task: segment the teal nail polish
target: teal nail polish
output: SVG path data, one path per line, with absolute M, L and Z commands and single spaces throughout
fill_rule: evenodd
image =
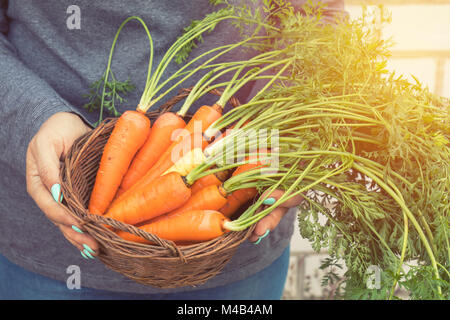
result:
M 270 233 L 270 230 L 267 230 L 264 235 L 260 236 L 256 242 L 254 244 L 256 245 L 260 243 L 260 241 Z
M 92 259 L 95 259 L 89 252 L 87 249 L 84 249 L 83 252 L 85 255 Z
M 61 202 L 63 200 L 63 196 L 61 192 L 61 185 L 59 184 L 54 184 L 51 188 L 51 193 L 53 197 L 56 202 Z M 59 197 L 59 201 L 58 199 Z
M 82 252 L 84 251 L 80 251 L 80 252 L 83 257 L 83 258 L 88 259 L 88 257 Z
M 95 251 L 90 248 L 87 244 L 83 244 L 83 246 L 85 249 L 86 250 L 91 253 L 95 253 Z
M 74 225 L 72 225 L 72 229 L 79 233 L 83 234 L 84 232 L 76 226 Z
M 276 199 L 271 197 L 272 198 L 268 198 L 263 201 L 263 204 L 266 205 L 273 205 L 276 201 Z

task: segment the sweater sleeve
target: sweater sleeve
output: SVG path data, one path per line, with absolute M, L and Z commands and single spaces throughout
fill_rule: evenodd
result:
M 58 112 L 74 112 L 73 108 L 45 81 L 32 71 L 20 60 L 14 47 L 7 39 L 9 22 L 6 13 L 8 0 L 0 0 L 0 123 L 0 160 L 7 163 L 25 175 L 25 164 L 26 152 L 28 144 L 40 127 L 49 117 Z

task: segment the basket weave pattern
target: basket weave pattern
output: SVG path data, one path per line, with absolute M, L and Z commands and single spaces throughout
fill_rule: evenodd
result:
M 126 276 L 140 283 L 161 288 L 170 288 L 199 285 L 218 274 L 229 261 L 239 245 L 249 237 L 254 228 L 238 232 L 229 232 L 220 237 L 207 242 L 182 246 L 177 246 L 174 242 L 162 239 L 155 235 L 146 232 L 135 227 L 106 217 L 90 214 L 87 209 L 91 192 L 93 188 L 103 149 L 118 119 L 105 119 L 97 128 L 77 139 L 66 156 L 61 167 L 61 183 L 64 199 L 63 204 L 78 221 L 86 232 L 99 242 L 100 248 L 98 258 L 109 268 Z M 152 241 L 153 244 L 144 244 L 131 242 L 123 239 L 104 225 L 112 226 L 117 229 L 126 231 Z M 146 113 L 150 120 L 156 119 L 158 115 L 169 110 L 174 104 L 182 99 L 187 95 L 188 91 L 184 90 L 157 111 Z M 236 104 L 236 100 L 231 101 Z

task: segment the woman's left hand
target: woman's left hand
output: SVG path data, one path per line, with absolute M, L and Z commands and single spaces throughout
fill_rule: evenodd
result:
M 301 204 L 304 199 L 301 195 L 296 195 L 284 202 L 258 222 L 257 223 L 254 230 L 252 234 L 248 240 L 257 244 L 273 230 L 275 229 L 281 220 L 290 208 L 296 207 Z M 271 205 L 277 201 L 285 192 L 281 190 L 275 190 L 265 199 L 265 204 Z M 266 193 L 263 193 L 262 197 L 265 197 Z

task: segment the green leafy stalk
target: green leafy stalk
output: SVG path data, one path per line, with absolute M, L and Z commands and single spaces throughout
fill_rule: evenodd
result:
M 119 100 L 119 102 L 124 102 L 124 98 L 118 94 L 125 94 L 131 91 L 134 87 L 129 80 L 122 82 L 117 81 L 111 71 L 111 67 L 113 55 L 118 38 L 122 30 L 128 22 L 135 20 L 139 21 L 144 28 L 149 39 L 150 55 L 147 76 L 147 82 L 149 81 L 152 68 L 153 58 L 153 41 L 150 33 L 144 21 L 140 17 L 132 16 L 122 22 L 117 31 L 112 44 L 110 51 L 106 69 L 102 78 L 91 86 L 90 102 L 89 102 L 84 106 L 90 111 L 98 108 L 100 111 L 99 119 L 96 125 L 98 125 L 103 119 L 103 110 L 105 106 L 114 116 L 118 116 L 119 114 L 115 107 L 115 100 Z M 103 82 L 103 88 L 101 94 L 99 94 L 99 89 Z M 111 73 L 112 81 L 108 81 Z M 105 98 L 109 98 L 108 102 Z

